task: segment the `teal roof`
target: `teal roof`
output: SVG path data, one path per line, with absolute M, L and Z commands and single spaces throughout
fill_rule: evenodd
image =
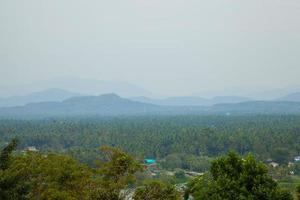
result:
M 156 162 L 156 160 L 154 159 L 146 159 L 143 161 L 147 164 L 155 164 Z

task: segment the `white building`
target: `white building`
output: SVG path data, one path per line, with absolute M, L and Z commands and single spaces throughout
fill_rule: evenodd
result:
M 37 150 L 35 146 L 30 146 L 25 149 L 26 150 L 32 152 L 38 152 L 38 148 Z

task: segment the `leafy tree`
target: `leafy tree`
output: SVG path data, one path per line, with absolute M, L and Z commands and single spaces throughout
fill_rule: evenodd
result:
M 10 143 L 1 151 L 0 156 L 0 169 L 3 170 L 7 169 L 10 163 L 11 155 L 13 151 L 17 147 L 18 141 L 18 140 L 14 138 L 15 139 L 12 139 Z
M 134 158 L 118 149 L 106 147 L 102 148 L 105 157 L 100 164 L 98 168 L 92 169 L 67 156 L 51 153 L 46 155 L 36 152 L 27 152 L 15 156 L 10 155 L 15 143 L 13 140 L 2 152 L 3 157 L 5 161 L 9 159 L 9 165 L 6 164 L 5 170 L 0 170 L 0 199 L 7 200 L 25 200 L 34 199 L 45 200 L 49 199 L 64 200 L 89 200 L 87 199 L 116 200 L 123 199 L 125 194 L 122 190 L 126 189 L 128 185 L 134 183 L 135 179 L 134 173 L 142 168 Z
M 92 196 L 93 199 L 106 200 L 116 200 L 123 199 L 126 194 L 126 189 L 129 184 L 133 184 L 135 181 L 135 176 L 134 176 L 136 172 L 142 169 L 140 164 L 131 156 L 120 150 L 116 148 L 106 147 L 106 146 L 101 148 L 101 149 L 105 156 L 104 160 L 98 164 L 98 169 L 97 167 L 96 173 L 98 177 L 98 182 L 99 186 L 96 190 Z
M 292 167 L 294 171 L 295 175 L 300 175 L 300 162 L 298 162 L 294 163 L 294 165 Z
M 186 178 L 185 173 L 183 170 L 180 169 L 176 170 L 176 171 L 174 175 L 176 179 L 185 179 Z
M 200 200 L 204 199 L 208 200 L 212 199 L 213 200 L 219 199 L 226 200 L 253 200 L 257 199 L 264 200 L 292 200 L 291 194 L 286 191 L 280 189 L 275 181 L 268 175 L 266 167 L 261 163 L 256 162 L 253 156 L 249 155 L 244 159 L 238 156 L 236 153 L 231 152 L 226 156 L 221 157 L 212 162 L 210 173 L 196 179 L 189 184 L 189 192 L 192 193 L 196 200 Z
M 46 156 L 39 153 L 32 153 L 28 152 L 24 155 L 15 157 L 11 162 L 11 166 L 2 172 L 0 180 L 1 199 L 9 200 L 38 199 L 42 200 L 51 199 L 65 199 L 69 200 L 82 199 L 88 199 L 90 188 L 89 188 L 92 182 L 92 174 L 89 168 L 68 157 L 54 154 L 50 154 Z
M 175 187 L 169 184 L 157 181 L 153 181 L 146 183 L 144 186 L 137 188 L 134 194 L 133 199 L 136 200 L 179 200 L 181 199 L 180 194 L 176 191 Z
M 300 184 L 299 184 L 296 189 L 297 195 L 298 200 L 300 200 Z

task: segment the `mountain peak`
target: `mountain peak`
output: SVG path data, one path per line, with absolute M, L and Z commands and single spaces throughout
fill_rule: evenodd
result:
M 122 98 L 118 95 L 114 93 L 107 93 L 105 94 L 100 95 L 97 97 L 110 98 L 115 98 L 119 99 Z

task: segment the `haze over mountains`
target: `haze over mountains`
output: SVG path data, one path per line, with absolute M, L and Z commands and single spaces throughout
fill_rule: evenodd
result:
M 252 114 L 300 114 L 300 102 L 282 101 L 254 101 L 234 102 L 228 103 L 229 100 L 243 100 L 243 98 L 224 97 L 222 98 L 213 98 L 212 101 L 217 102 L 220 100 L 226 100 L 228 102 L 211 105 L 195 105 L 197 98 L 188 99 L 186 96 L 181 98 L 185 101 L 180 101 L 181 97 L 162 100 L 166 104 L 164 105 L 158 105 L 142 102 L 135 100 L 123 98 L 115 94 L 106 94 L 98 96 L 81 96 L 73 97 L 60 101 L 50 101 L 35 103 L 30 103 L 24 106 L 6 107 L 0 109 L 0 118 L 33 118 L 56 117 L 65 117 L 110 116 L 121 116 L 144 115 L 174 115 L 191 114 L 202 115 L 215 114 L 219 115 Z M 200 103 L 203 102 L 207 103 L 206 100 L 201 99 Z M 194 103 L 194 105 L 187 105 L 187 103 Z M 167 105 L 169 101 L 173 105 Z M 53 90 L 50 90 L 53 94 Z
M 102 89 L 99 89 L 100 93 L 96 93 L 91 91 L 87 89 L 85 93 L 73 92 L 68 90 L 56 88 L 52 88 L 31 93 L 27 95 L 14 96 L 10 97 L 0 97 L 0 107 L 4 107 L 21 106 L 25 105 L 29 103 L 34 103 L 52 101 L 59 102 L 68 99 L 72 97 L 81 96 L 95 96 L 110 93 L 114 93 L 131 100 L 146 103 L 165 106 L 209 106 L 217 104 L 228 103 L 240 103 L 242 102 L 260 100 L 241 96 L 216 96 L 212 98 L 205 98 L 197 96 L 179 96 L 163 98 L 154 98 L 147 96 L 141 96 L 131 97 L 128 92 L 127 96 L 122 95 L 127 92 L 118 93 L 113 91 L 117 91 L 118 87 L 109 91 L 109 87 L 103 90 L 103 86 Z M 300 92 L 286 95 L 279 98 L 269 99 L 275 101 L 300 101 Z M 136 92 L 132 92 L 132 94 L 140 94 L 137 90 Z M 142 95 L 145 92 L 141 92 Z
M 53 89 L 48 89 L 43 91 L 31 93 L 32 94 L 21 96 L 15 96 L 3 98 L 0 98 L 0 107 L 4 107 L 21 106 L 25 105 L 29 103 L 45 102 L 50 101 L 62 101 L 69 98 L 77 96 L 80 96 L 80 94 L 61 89 L 51 88 Z
M 276 114 L 300 114 L 300 92 L 292 93 L 279 97 L 278 95 L 286 92 L 280 91 L 276 98 L 262 101 L 261 99 L 230 95 L 226 96 L 217 96 L 209 98 L 205 98 L 200 96 L 178 96 L 163 98 L 135 85 L 122 82 L 105 81 L 101 81 L 85 79 L 61 79 L 57 80 L 45 81 L 31 85 L 26 85 L 23 87 L 15 88 L 15 93 L 24 95 L 0 98 L 0 117 L 20 117 L 24 118 L 29 117 L 73 116 L 89 116 L 94 115 L 105 116 L 128 115 L 153 115 L 160 114 L 167 115 L 190 114 Z M 46 88 L 49 86 L 53 86 L 49 89 L 45 89 L 37 90 L 40 88 Z M 2 95 L 6 91 L 1 88 Z M 29 92 L 31 89 L 38 92 Z
M 145 96 L 151 97 L 154 95 L 145 89 L 136 85 L 127 82 L 121 81 L 111 81 L 90 79 L 74 78 L 59 78 L 57 79 L 53 79 L 42 81 L 34 82 L 29 84 L 6 87 L 0 87 L 0 97 L 23 96 L 29 95 L 29 94 L 46 90 L 50 88 L 56 88 L 78 94 L 87 95 L 96 95 L 110 93 L 115 93 L 120 95 L 124 97 Z
M 149 103 L 157 105 L 172 106 L 210 106 L 215 104 L 224 103 L 238 103 L 247 101 L 251 101 L 251 99 L 246 97 L 234 96 L 218 96 L 210 99 L 206 98 L 197 97 L 191 96 L 183 96 L 181 97 L 171 97 L 163 99 L 153 99 L 145 97 L 139 97 L 131 98 L 132 100 L 141 101 L 139 102 Z
M 291 101 L 300 102 L 300 92 L 296 92 L 298 93 L 293 93 L 282 97 L 277 99 L 279 101 Z
M 150 105 L 132 101 L 120 97 L 114 94 L 106 94 L 99 96 L 88 96 L 76 97 L 70 98 L 61 102 L 51 102 L 31 103 L 24 106 L 13 107 L 5 108 L 0 109 L 0 116 L 23 117 L 31 116 L 38 117 L 61 116 L 71 116 L 94 115 L 108 116 L 115 115 L 128 115 L 144 113 L 149 112 L 153 112 L 159 106 Z
M 142 96 L 140 97 L 133 97 L 128 99 L 140 102 L 145 103 L 166 106 L 208 106 L 221 103 L 237 103 L 247 101 L 251 101 L 252 99 L 246 97 L 232 96 L 218 96 L 211 99 L 193 96 L 183 96 L 164 98 L 159 99 Z M 16 96 L 4 98 L 0 98 L 0 107 L 24 106 L 29 103 L 33 103 L 53 101 L 57 102 L 62 101 L 68 99 L 72 97 L 81 96 L 91 96 L 72 92 L 66 90 L 51 88 L 53 89 L 48 89 L 43 91 L 35 92 L 28 95 L 20 96 Z
M 227 96 L 248 97 L 252 99 L 263 100 L 271 100 L 280 98 L 280 97 L 299 92 L 300 90 L 300 85 L 278 88 L 246 88 L 242 87 L 224 88 L 220 90 L 209 90 L 206 85 L 197 85 L 198 89 L 191 92 L 185 92 L 165 93 L 158 90 L 149 90 L 149 88 L 144 85 L 135 84 L 124 81 L 117 81 L 82 78 L 55 78 L 57 79 L 52 79 L 40 81 L 34 81 L 29 83 L 25 83 L 21 85 L 8 85 L 0 84 L 0 98 L 6 98 L 14 96 L 25 96 L 51 88 L 55 88 L 68 91 L 73 93 L 85 95 L 97 95 L 110 93 L 114 93 L 126 98 L 141 97 L 146 97 L 154 99 L 162 99 L 170 97 L 201 97 L 207 99 L 211 99 L 217 96 Z M 188 83 L 185 84 L 188 90 Z

